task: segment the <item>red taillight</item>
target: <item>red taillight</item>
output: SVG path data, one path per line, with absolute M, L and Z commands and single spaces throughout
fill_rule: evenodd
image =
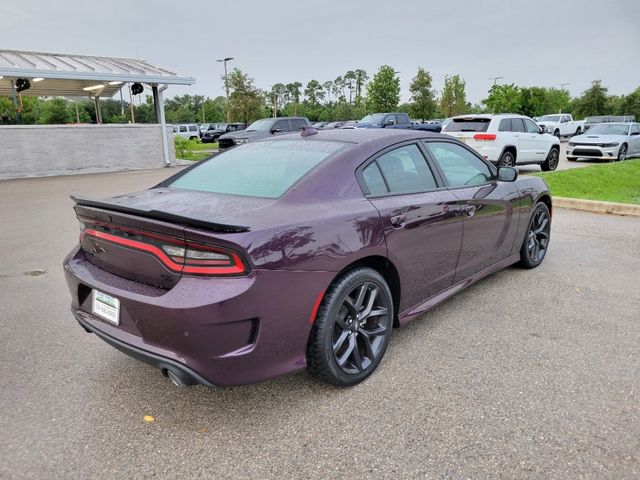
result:
M 481 141 L 492 141 L 496 139 L 496 134 L 478 133 L 473 136 L 474 140 Z
M 196 275 L 239 275 L 247 272 L 245 264 L 237 253 L 223 248 L 187 242 L 179 245 L 173 242 L 176 240 L 147 232 L 134 231 L 129 229 L 123 229 L 123 233 L 136 235 L 134 239 L 90 228 L 84 228 L 84 235 L 152 254 L 157 258 L 169 269 L 175 272 Z M 111 227 L 113 231 L 118 231 L 116 227 Z

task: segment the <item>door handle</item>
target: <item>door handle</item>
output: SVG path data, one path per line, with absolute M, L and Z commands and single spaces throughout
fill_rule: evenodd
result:
M 391 217 L 390 220 L 391 225 L 395 228 L 402 228 L 404 227 L 406 223 L 406 219 L 405 215 L 401 214 Z
M 474 215 L 476 211 L 476 207 L 473 205 L 467 205 L 464 209 L 465 212 L 467 216 L 474 216 Z

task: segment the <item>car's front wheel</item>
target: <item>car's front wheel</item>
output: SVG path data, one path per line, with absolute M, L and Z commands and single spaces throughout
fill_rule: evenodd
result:
M 313 326 L 307 348 L 307 362 L 309 371 L 315 376 L 329 383 L 340 386 L 351 386 L 363 381 L 376 369 L 385 353 L 392 332 L 394 311 L 391 292 L 383 277 L 375 270 L 368 268 L 357 268 L 342 275 L 329 288 L 322 301 Z
M 539 202 L 534 207 L 520 252 L 520 265 L 526 268 L 535 268 L 544 260 L 549 246 L 550 236 L 551 218 L 549 210 L 545 203 Z
M 552 171 L 556 169 L 559 163 L 559 150 L 556 148 L 551 148 L 550 152 L 545 160 L 541 165 L 541 169 L 544 171 Z
M 624 144 L 620 147 L 617 158 L 618 161 L 622 161 L 626 160 L 627 156 L 627 146 L 628 145 Z

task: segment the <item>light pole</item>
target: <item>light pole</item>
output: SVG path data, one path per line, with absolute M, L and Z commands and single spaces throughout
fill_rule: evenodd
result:
M 224 64 L 224 78 L 225 82 L 226 100 L 227 105 L 226 106 L 227 115 L 226 116 L 227 123 L 230 123 L 230 117 L 229 104 L 228 106 L 229 100 L 229 90 L 227 74 L 227 62 L 232 60 L 235 58 L 231 57 L 227 57 L 223 59 L 218 59 L 217 62 L 220 62 Z
M 489 77 L 489 80 L 493 80 L 493 85 L 495 85 L 497 84 L 497 80 L 505 78 L 502 76 L 498 76 L 496 77 Z
M 564 83 L 560 83 L 559 85 L 561 90 L 566 90 L 566 86 L 570 85 L 570 83 L 566 82 Z

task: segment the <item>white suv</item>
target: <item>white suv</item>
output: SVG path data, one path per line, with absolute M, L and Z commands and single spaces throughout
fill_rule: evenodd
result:
M 540 164 L 542 171 L 556 170 L 559 161 L 560 143 L 558 138 L 546 133 L 529 117 L 515 114 L 479 114 L 477 115 L 467 115 L 454 117 L 442 132 L 452 136 L 465 143 L 477 151 L 486 159 L 500 166 L 512 166 L 528 164 Z

